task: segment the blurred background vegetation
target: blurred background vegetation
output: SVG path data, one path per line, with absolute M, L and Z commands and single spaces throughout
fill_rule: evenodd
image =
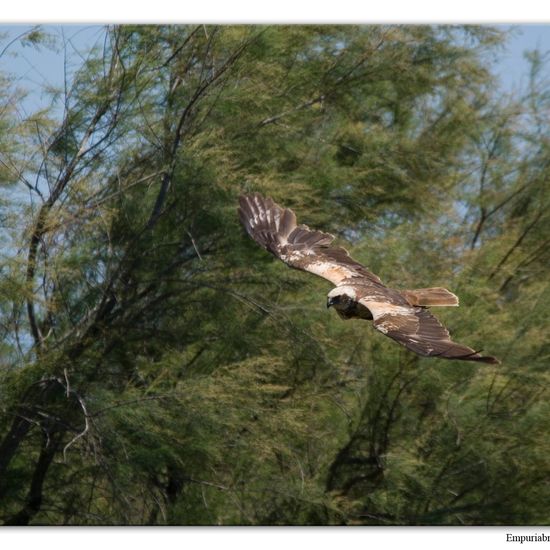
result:
M 306 524 L 429 525 L 546 524 L 550 522 L 549 362 L 550 156 L 550 84 L 543 54 L 531 53 L 528 86 L 515 96 L 501 94 L 490 69 L 507 35 L 487 26 L 128 26 L 108 27 L 103 44 L 91 50 L 60 90 L 49 90 L 62 119 L 47 109 L 21 115 L 22 92 L 4 73 L 0 95 L 0 339 L 0 520 L 5 524 Z M 447 287 L 460 296 L 461 308 L 437 312 L 457 340 L 502 358 L 499 367 L 419 358 L 357 321 L 343 322 L 325 307 L 326 281 L 287 269 L 245 236 L 235 215 L 239 193 L 258 191 L 295 210 L 300 222 L 335 234 L 351 253 L 394 288 Z M 51 37 L 36 29 L 20 38 L 37 47 L 51 47 Z

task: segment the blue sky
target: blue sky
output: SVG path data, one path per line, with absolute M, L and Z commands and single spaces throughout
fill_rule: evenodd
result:
M 27 112 L 47 106 L 49 98 L 43 92 L 43 86 L 62 87 L 64 81 L 65 69 L 69 73 L 82 62 L 90 48 L 97 44 L 101 44 L 104 34 L 104 27 L 97 25 L 47 25 L 41 26 L 44 30 L 57 36 L 58 44 L 56 50 L 43 47 L 38 49 L 30 45 L 24 46 L 18 41 L 9 45 L 12 40 L 33 27 L 26 24 L 19 25 L 0 25 L 0 52 L 5 51 L 0 60 L 0 71 L 9 73 L 15 77 L 19 86 L 29 92 L 28 97 L 23 101 L 22 106 Z M 63 44 L 67 45 L 68 58 L 67 63 L 63 54 Z
M 47 96 L 42 93 L 42 85 L 63 86 L 65 66 L 69 72 L 81 63 L 89 47 L 101 42 L 103 35 L 103 27 L 98 25 L 47 25 L 43 28 L 58 35 L 60 43 L 64 42 L 68 45 L 69 59 L 67 65 L 61 50 L 56 52 L 45 48 L 38 50 L 31 46 L 23 47 L 18 41 L 9 46 L 0 59 L 0 70 L 13 74 L 21 87 L 29 91 L 29 95 L 22 104 L 22 108 L 27 112 L 47 105 Z M 550 52 L 550 25 L 534 24 L 514 25 L 514 34 L 509 40 L 493 68 L 499 76 L 504 92 L 516 90 L 526 83 L 528 65 L 524 57 L 524 51 L 538 49 L 544 52 Z M 18 35 L 31 27 L 27 25 L 0 25 L 0 53 Z M 511 25 L 499 25 L 499 27 L 509 29 Z
M 506 90 L 510 90 L 521 85 L 526 83 L 526 77 L 528 65 L 524 57 L 524 51 L 539 49 L 541 53 L 550 52 L 550 24 L 545 25 L 537 24 L 531 24 L 529 25 L 519 25 L 511 27 L 510 25 L 499 25 L 499 27 L 507 29 L 512 28 L 514 34 L 508 42 L 499 62 L 495 65 L 495 69 L 501 80 L 503 86 Z

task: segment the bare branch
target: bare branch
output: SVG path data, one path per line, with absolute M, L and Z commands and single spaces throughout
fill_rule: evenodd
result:
M 516 249 L 520 246 L 524 239 L 527 235 L 536 225 L 542 216 L 543 212 L 541 209 L 533 221 L 527 226 L 512 246 L 499 262 L 493 270 L 488 277 L 488 281 L 496 275 L 500 269 L 506 262 Z
M 73 393 L 77 399 L 83 412 L 85 422 L 85 426 L 83 430 L 74 437 L 67 443 L 63 449 L 63 459 L 66 464 L 66 452 L 76 441 L 84 436 L 88 433 L 90 427 L 88 411 L 87 411 L 85 403 L 81 396 L 72 390 L 69 390 L 69 387 L 67 386 L 67 393 Z

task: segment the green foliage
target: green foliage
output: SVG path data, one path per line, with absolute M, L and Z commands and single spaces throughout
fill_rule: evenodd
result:
M 548 226 L 548 92 L 542 56 L 533 54 L 531 79 L 524 97 L 504 101 L 494 89 L 488 57 L 506 38 L 488 27 L 406 26 L 124 26 L 107 28 L 104 48 L 93 50 L 72 78 L 61 123 L 41 112 L 22 120 L 17 118 L 17 97 L 3 91 L 0 121 L 0 181 L 9 192 L 0 204 L 3 241 L 0 286 L 1 350 L 0 383 L 0 516 L 5 524 L 543 524 L 548 522 L 548 402 Z M 502 358 L 502 366 L 486 366 L 417 357 L 376 333 L 364 321 L 343 322 L 325 309 L 326 282 L 285 268 L 243 234 L 235 212 L 240 192 L 259 191 L 296 210 L 300 222 L 335 233 L 354 255 L 394 288 L 447 287 L 461 296 L 461 308 L 437 312 L 456 339 Z M 49 38 L 33 31 L 25 36 L 30 43 L 47 43 Z

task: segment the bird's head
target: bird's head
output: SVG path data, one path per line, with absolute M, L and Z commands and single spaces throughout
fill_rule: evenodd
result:
M 345 286 L 341 287 L 336 287 L 329 292 L 327 296 L 327 309 L 334 306 L 337 311 L 342 312 L 346 311 L 355 306 L 356 302 L 356 294 L 354 289 L 350 287 Z

